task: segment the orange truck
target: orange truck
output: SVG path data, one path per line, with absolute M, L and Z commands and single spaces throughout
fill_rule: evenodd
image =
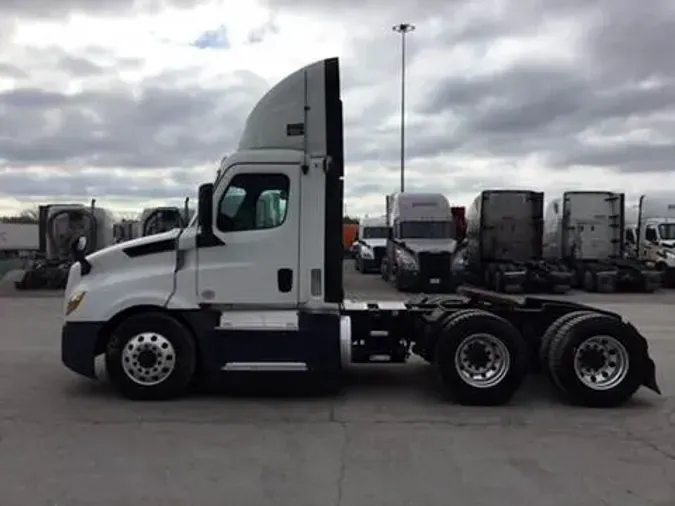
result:
M 343 224 L 343 246 L 345 253 L 349 253 L 351 249 L 352 244 L 357 239 L 359 226 L 358 224 Z

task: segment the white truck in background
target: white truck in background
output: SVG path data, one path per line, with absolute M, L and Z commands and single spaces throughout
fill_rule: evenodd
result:
M 365 217 L 360 220 L 357 239 L 357 244 L 354 250 L 354 260 L 356 270 L 362 273 L 377 272 L 379 273 L 381 269 L 381 263 L 386 253 L 386 247 L 389 234 L 389 229 L 385 215 L 376 217 Z
M 675 283 L 675 193 L 659 193 L 661 194 L 642 195 L 639 200 L 637 210 L 637 217 L 626 227 L 625 241 L 628 254 L 642 261 L 651 262 L 662 272 L 664 285 L 672 287 Z
M 392 284 L 400 291 L 416 292 L 421 291 L 453 291 L 456 286 L 452 266 L 452 261 L 457 245 L 454 215 L 448 201 L 444 195 L 437 193 L 410 193 L 404 192 L 386 195 L 387 226 L 391 228 L 391 233 L 387 243 L 387 250 L 381 266 L 381 272 L 384 279 Z
M 625 194 L 606 191 L 571 191 L 564 193 L 562 197 L 552 200 L 547 207 L 545 215 L 543 241 L 544 258 L 554 261 L 562 260 L 574 273 L 573 286 L 592 292 L 638 291 L 652 292 L 661 287 L 661 274 L 647 264 L 627 257 L 625 253 L 624 233 L 625 223 Z

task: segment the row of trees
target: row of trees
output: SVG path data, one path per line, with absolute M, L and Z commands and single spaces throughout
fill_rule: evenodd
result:
M 39 214 L 37 209 L 28 209 L 21 212 L 17 215 L 11 216 L 0 216 L 0 222 L 5 223 L 14 223 L 27 224 L 38 223 L 38 218 Z

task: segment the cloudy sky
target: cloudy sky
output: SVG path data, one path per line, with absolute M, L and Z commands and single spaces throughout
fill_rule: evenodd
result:
M 41 202 L 97 198 L 99 204 L 121 212 L 133 212 L 154 203 L 177 203 L 194 194 L 198 184 L 212 179 L 219 159 L 233 150 L 248 111 L 265 90 L 289 72 L 313 60 L 338 55 L 342 59 L 348 214 L 382 213 L 385 193 L 397 190 L 399 174 L 400 37 L 391 30 L 393 23 L 413 22 L 418 28 L 409 38 L 408 78 L 407 181 L 408 190 L 443 191 L 453 203 L 466 205 L 482 189 L 503 187 L 540 189 L 552 196 L 566 189 L 612 189 L 635 197 L 639 192 L 675 187 L 675 57 L 675 2 L 667 0 L 421 0 L 397 3 L 380 0 L 247 0 L 229 1 L 169 0 L 1 0 L 0 5 L 0 213 L 12 212 Z

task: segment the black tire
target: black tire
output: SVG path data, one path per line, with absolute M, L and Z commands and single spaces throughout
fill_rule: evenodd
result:
M 125 320 L 114 330 L 106 348 L 105 359 L 108 375 L 112 383 L 121 394 L 129 399 L 142 400 L 163 400 L 177 397 L 183 394 L 193 378 L 196 368 L 196 347 L 192 334 L 184 325 L 164 313 L 154 312 L 135 315 Z M 158 383 L 152 385 L 138 383 L 125 370 L 123 363 L 128 357 L 123 356 L 123 351 L 134 337 L 144 333 L 154 334 L 155 339 L 164 338 L 170 345 L 167 349 L 173 347 L 174 355 L 166 355 L 164 360 L 169 360 L 173 367 L 168 376 Z M 157 365 L 157 372 L 161 372 Z
M 424 317 L 424 325 L 423 330 L 425 338 L 425 353 L 423 357 L 427 362 L 432 363 L 434 360 L 437 342 L 444 331 L 445 326 L 449 321 L 458 316 L 475 312 L 481 310 L 470 310 L 450 311 L 440 308 L 434 310 L 429 314 Z
M 539 352 L 538 356 L 541 369 L 550 379 L 550 372 L 548 366 L 548 354 L 551 343 L 562 327 L 570 321 L 581 315 L 594 313 L 587 311 L 573 311 L 562 316 L 553 321 L 546 330 L 540 341 Z
M 437 341 L 434 356 L 434 366 L 443 392 L 461 404 L 491 406 L 508 403 L 524 380 L 529 364 L 528 348 L 524 339 L 515 327 L 506 320 L 493 314 L 479 310 L 467 310 L 460 312 L 445 322 L 443 330 Z M 489 334 L 503 344 L 509 355 L 509 365 L 502 379 L 493 385 L 480 387 L 473 386 L 463 379 L 455 364 L 455 356 L 462 343 L 473 334 Z
M 394 279 L 394 285 L 397 291 L 402 292 L 408 291 L 408 287 L 402 281 L 400 273 L 400 269 L 399 266 L 396 266 L 395 274 Z
M 564 398 L 573 404 L 590 407 L 614 407 L 624 404 L 640 387 L 645 370 L 646 344 L 640 336 L 635 334 L 634 330 L 617 318 L 597 313 L 591 313 L 578 316 L 565 323 L 558 331 L 550 344 L 548 352 L 548 368 L 554 383 Z M 608 336 L 622 344 L 627 353 L 629 361 L 626 376 L 613 387 L 601 390 L 590 388 L 581 381 L 575 371 L 574 359 L 578 348 L 590 339 L 599 336 Z
M 597 281 L 594 274 L 591 270 L 585 270 L 583 273 L 582 284 L 584 291 L 591 293 L 597 291 Z
M 359 258 L 358 256 L 354 256 L 354 265 L 355 271 L 359 272 L 360 271 Z
M 492 289 L 495 292 L 500 293 L 504 291 L 503 272 L 497 269 L 493 274 L 492 279 L 493 284 Z

